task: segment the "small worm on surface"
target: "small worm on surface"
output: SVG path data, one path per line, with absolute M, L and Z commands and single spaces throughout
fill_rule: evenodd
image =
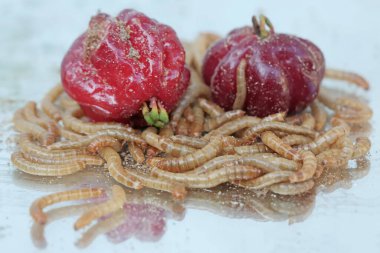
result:
M 301 126 L 306 128 L 309 129 L 314 129 L 315 127 L 316 121 L 314 117 L 309 113 L 304 113 L 302 116 L 302 122 Z
M 196 104 L 193 108 L 194 120 L 191 125 L 189 131 L 189 135 L 192 136 L 199 137 L 203 131 L 204 121 L 204 111 L 197 105 Z
M 222 155 L 224 156 L 219 156 L 212 159 L 200 166 L 192 170 L 186 172 L 181 174 L 201 174 L 206 172 L 209 171 L 215 170 L 222 167 L 228 163 L 231 162 L 235 161 L 235 160 L 240 158 L 240 156 L 236 155 Z
M 371 147 L 371 141 L 366 137 L 358 137 L 354 146 L 354 150 L 352 156 L 353 159 L 361 158 L 362 157 L 368 153 Z
M 144 163 L 145 159 L 145 156 L 143 151 L 138 145 L 133 142 L 128 142 L 128 150 L 132 157 L 136 163 L 140 164 Z
M 96 205 L 89 210 L 87 211 L 76 221 L 74 226 L 75 230 L 77 230 L 86 226 L 92 222 L 93 221 L 99 218 L 108 214 L 114 213 L 116 211 L 123 208 L 124 203 L 126 203 L 126 196 L 125 192 L 122 187 L 121 187 L 117 185 L 113 185 L 112 188 L 112 195 L 110 199 L 103 203 Z
M 36 163 L 28 160 L 24 158 L 21 152 L 16 152 L 11 155 L 11 160 L 14 166 L 20 170 L 28 174 L 34 175 L 45 176 L 53 176 L 55 177 L 68 175 L 73 174 L 85 168 L 85 163 L 81 161 L 77 161 L 69 163 L 63 164 L 46 164 Z
M 151 171 L 152 175 L 156 176 L 156 177 L 172 181 L 183 183 L 186 187 L 193 188 L 209 188 L 214 187 L 222 183 L 237 180 L 246 180 L 254 178 L 262 174 L 261 170 L 255 168 L 250 166 L 226 166 L 216 170 L 208 171 L 204 173 L 200 174 L 189 174 L 175 173 L 162 170 L 154 167 Z
M 260 133 L 266 131 L 276 131 L 274 130 L 285 132 L 290 134 L 294 134 L 305 135 L 309 137 L 314 138 L 316 134 L 316 132 L 310 129 L 301 126 L 291 125 L 281 122 L 263 122 L 253 126 L 245 132 L 245 134 L 244 138 L 246 139 L 250 139 Z
M 303 151 L 301 152 L 302 164 L 302 168 L 290 177 L 290 182 L 293 183 L 302 182 L 312 178 L 317 168 L 317 159 L 315 155 L 310 151 Z
M 274 122 L 272 121 L 284 122 L 285 120 L 286 114 L 288 113 L 284 112 L 278 112 L 280 113 L 275 113 L 265 117 L 260 121 L 265 122 Z
M 230 135 L 240 130 L 254 126 L 260 123 L 261 119 L 256 117 L 250 116 L 245 116 L 228 122 L 224 124 L 218 128 L 210 132 L 202 138 L 208 140 L 212 136 L 225 136 Z
M 245 103 L 247 94 L 246 70 L 247 65 L 247 61 L 244 59 L 242 59 L 239 64 L 237 68 L 236 79 L 236 94 L 234 102 L 232 108 L 233 110 L 242 109 Z
M 236 154 L 243 155 L 251 154 L 260 153 L 270 152 L 272 150 L 263 143 L 258 143 L 256 144 L 245 146 L 241 146 L 233 147 L 233 150 Z
M 165 125 L 163 128 L 160 129 L 159 134 L 162 137 L 170 137 L 174 135 L 173 129 L 172 128 L 170 124 Z
M 325 73 L 325 77 L 332 79 L 341 80 L 347 81 L 356 85 L 366 90 L 370 89 L 369 88 L 369 83 L 361 76 L 355 73 L 341 70 L 333 69 L 326 69 Z
M 81 189 L 73 190 L 56 193 L 42 197 L 38 199 L 33 202 L 30 208 L 30 214 L 37 223 L 44 224 L 46 223 L 47 217 L 43 210 L 46 207 L 60 202 L 78 200 L 97 198 L 103 196 L 105 192 L 103 188 L 83 188 Z
M 235 110 L 231 111 L 228 111 L 214 118 L 210 118 L 205 121 L 204 128 L 205 131 L 210 131 L 218 127 L 227 122 L 241 117 L 244 116 L 245 112 L 241 110 Z
M 224 112 L 224 111 L 220 106 L 216 104 L 211 101 L 204 98 L 199 98 L 198 100 L 198 104 L 206 114 L 208 114 L 211 118 L 215 118 L 223 114 Z
M 76 133 L 70 130 L 68 130 L 64 128 L 59 128 L 59 132 L 62 137 L 67 140 L 73 141 L 77 141 L 84 137 L 85 136 Z M 60 149 L 58 144 L 64 143 L 62 142 L 56 142 L 47 148 L 54 149 L 55 145 L 57 145 L 57 149 Z
M 274 171 L 266 174 L 255 179 L 250 180 L 246 181 L 240 181 L 234 182 L 238 185 L 248 189 L 257 190 L 262 189 L 266 187 L 277 183 L 289 181 L 290 175 L 291 177 L 294 173 L 295 172 L 278 170 L 279 171 Z
M 136 189 L 140 189 L 143 187 L 141 182 L 138 180 L 132 175 L 126 171 L 123 167 L 121 159 L 118 153 L 113 149 L 109 147 L 105 147 L 100 150 L 99 151 L 100 156 L 106 161 L 108 170 L 111 177 L 115 179 L 118 182 L 130 188 Z
M 40 157 L 34 156 L 29 153 L 23 153 L 24 158 L 25 158 L 30 161 L 35 163 L 52 164 L 64 164 L 76 162 L 83 162 L 87 165 L 100 166 L 104 164 L 104 160 L 101 158 L 97 156 L 87 155 L 83 155 L 67 156 L 61 159 L 52 158 Z
M 178 122 L 175 130 L 175 134 L 180 135 L 185 135 L 185 136 L 189 135 L 190 127 L 190 125 L 188 121 L 184 118 L 180 118 Z
M 198 149 L 202 148 L 207 145 L 208 142 L 199 138 L 189 136 L 179 135 L 174 135 L 176 136 L 171 136 L 170 139 L 171 140 L 175 143 L 184 145 Z
M 318 100 L 315 100 L 311 105 L 312 116 L 313 115 L 315 119 L 315 129 L 316 131 L 320 131 L 325 127 L 327 120 L 327 114 L 326 110 L 322 107 Z
M 110 147 L 114 149 L 114 150 L 118 152 L 121 150 L 121 146 L 120 142 L 116 139 L 112 137 L 108 136 L 102 136 L 95 139 L 87 146 L 87 151 L 92 154 L 95 154 L 100 150 L 105 147 Z
M 282 138 L 282 141 L 286 144 L 290 146 L 297 145 L 304 145 L 309 143 L 313 141 L 310 137 L 305 136 L 301 135 L 291 134 L 292 135 L 288 135 Z
M 42 109 L 49 117 L 55 121 L 58 121 L 62 118 L 61 113 L 57 106 L 54 104 L 58 97 L 62 94 L 64 90 L 62 85 L 60 84 L 59 84 L 55 86 L 46 94 L 41 103 L 41 107 Z
M 264 144 L 266 145 L 277 153 L 285 158 L 293 160 L 300 160 L 300 158 L 298 152 L 289 145 L 286 144 L 278 137 L 272 132 L 268 131 L 261 133 L 261 138 Z
M 270 190 L 274 193 L 282 195 L 295 195 L 303 193 L 308 191 L 312 189 L 314 185 L 314 181 L 312 180 L 307 180 L 307 181 L 296 183 L 283 183 L 275 184 L 270 186 Z
M 184 110 L 183 115 L 184 117 L 187 121 L 192 123 L 193 121 L 194 123 L 194 114 L 193 110 L 191 106 L 189 106 Z

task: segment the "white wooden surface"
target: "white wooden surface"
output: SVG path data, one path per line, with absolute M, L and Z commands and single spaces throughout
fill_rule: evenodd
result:
M 217 0 L 210 1 L 192 0 L 142 0 L 134 1 L 68 0 L 62 1 L 38 0 L 0 0 L 0 200 L 0 252 L 39 252 L 32 244 L 30 236 L 31 219 L 28 214 L 28 207 L 32 200 L 48 192 L 66 189 L 66 184 L 47 184 L 14 171 L 9 165 L 11 125 L 9 121 L 14 109 L 27 100 L 40 100 L 45 91 L 59 80 L 59 66 L 63 55 L 75 37 L 84 30 L 91 15 L 100 10 L 113 14 L 124 8 L 135 8 L 175 28 L 181 38 L 191 39 L 200 31 L 209 30 L 224 34 L 235 27 L 249 23 L 251 14 L 264 13 L 270 17 L 277 31 L 293 33 L 314 41 L 325 54 L 328 66 L 353 70 L 367 77 L 373 87 L 367 96 L 376 114 L 372 122 L 374 127 L 371 137 L 374 144 L 371 153 L 371 169 L 369 175 L 362 179 L 354 182 L 350 189 L 340 189 L 330 194 L 319 194 L 313 214 L 305 221 L 289 226 L 286 222 L 274 223 L 265 223 L 252 220 L 237 220 L 225 218 L 202 211 L 188 210 L 185 219 L 181 222 L 168 221 L 166 233 L 160 241 L 155 243 L 144 243 L 132 238 L 123 244 L 113 245 L 103 237 L 99 238 L 88 248 L 87 252 L 233 252 L 380 252 L 380 153 L 378 124 L 380 120 L 379 111 L 380 82 L 379 71 L 380 49 L 380 36 L 378 26 L 380 22 L 380 0 L 313 1 L 289 0 L 285 1 Z M 49 225 L 45 231 L 48 242 L 47 252 L 76 252 L 75 242 L 81 233 L 74 233 L 72 227 L 74 217 Z M 353 91 L 365 94 L 354 87 Z M 88 181 L 97 179 L 89 177 Z

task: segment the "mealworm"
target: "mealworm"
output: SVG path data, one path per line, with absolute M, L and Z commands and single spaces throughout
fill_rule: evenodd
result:
M 371 147 L 371 143 L 369 139 L 366 137 L 358 137 L 355 144 L 354 149 L 352 156 L 353 159 L 356 159 L 362 157 L 368 153 Z
M 314 177 L 312 178 L 316 179 L 321 178 L 319 177 L 323 174 L 324 168 L 324 166 L 318 162 L 317 167 L 316 172 L 315 170 Z M 318 161 L 318 157 L 317 156 L 317 161 Z
M 55 135 L 46 131 L 45 129 L 38 125 L 27 121 L 24 116 L 23 111 L 24 110 L 20 109 L 15 112 L 15 113 L 13 117 L 13 123 L 16 130 L 23 133 L 27 133 L 38 139 L 42 145 L 48 145 L 54 142 L 56 137 Z
M 303 113 L 301 119 L 302 117 L 302 122 L 301 126 L 306 128 L 309 129 L 313 129 L 315 128 L 315 124 L 316 122 L 314 117 L 309 113 Z
M 199 149 L 202 148 L 207 145 L 208 142 L 204 140 L 195 137 L 180 135 L 174 135 L 176 136 L 171 136 L 170 139 L 171 140 L 175 143 L 184 145 L 195 148 Z
M 143 150 L 137 145 L 133 142 L 128 142 L 128 150 L 132 157 L 136 163 L 140 164 L 144 163 L 145 159 L 145 156 Z
M 182 173 L 183 175 L 190 174 L 201 174 L 205 172 L 214 170 L 218 169 L 222 167 L 229 162 L 232 162 L 239 158 L 239 156 L 235 155 L 222 155 L 224 156 L 219 156 L 212 159 L 200 166 L 192 170 Z
M 256 117 L 250 116 L 245 116 L 228 122 L 224 124 L 218 128 L 213 130 L 203 137 L 203 139 L 208 140 L 212 136 L 227 136 L 239 131 L 239 130 L 254 126 L 260 123 L 261 119 Z
M 150 159 L 148 164 L 152 166 L 156 166 L 162 169 L 175 172 L 187 171 L 193 169 L 218 155 L 223 149 L 223 138 L 217 137 L 211 139 L 211 142 L 201 149 L 198 150 L 193 153 L 188 154 L 178 158 L 165 158 L 157 159 L 159 158 L 154 159 L 154 158 Z
M 256 144 L 245 146 L 243 146 L 233 147 L 233 151 L 238 154 L 241 155 L 245 155 L 259 153 L 270 152 L 271 150 L 265 144 L 261 143 L 256 143 Z
M 22 134 L 19 138 L 18 142 L 23 153 L 28 153 L 33 156 L 48 159 L 54 159 L 63 160 L 67 157 L 85 154 L 87 153 L 85 150 L 81 149 L 77 149 L 55 150 L 50 150 L 45 148 L 38 145 L 33 142 L 31 136 L 28 134 Z
M 288 181 L 290 176 L 291 177 L 294 173 L 295 172 L 278 170 L 279 171 L 276 171 L 270 172 L 264 175 L 254 179 L 245 181 L 237 181 L 233 182 L 235 183 L 239 186 L 252 190 L 258 190 L 277 183 Z
M 261 138 L 262 142 L 277 153 L 285 158 L 293 160 L 300 160 L 300 158 L 298 152 L 290 146 L 286 144 L 278 137 L 272 132 L 268 131 L 261 133 Z
M 75 223 L 74 226 L 75 230 L 77 230 L 84 227 L 89 224 L 93 221 L 99 218 L 108 214 L 113 213 L 118 210 L 123 208 L 123 206 L 126 201 L 126 196 L 125 192 L 122 187 L 121 187 L 117 185 L 113 185 L 112 188 L 112 195 L 110 199 L 103 203 L 101 203 L 93 207 L 88 211 L 83 214 Z
M 307 180 L 307 181 L 296 183 L 283 183 L 275 184 L 270 186 L 270 190 L 274 193 L 282 195 L 296 195 L 307 192 L 307 191 L 311 190 L 314 186 L 314 181 L 312 180 Z
M 285 119 L 287 112 L 278 112 L 280 113 L 275 113 L 267 116 L 262 119 L 261 121 L 264 122 L 270 122 L 277 121 L 281 122 L 285 121 Z
M 340 157 L 342 151 L 340 149 L 336 149 L 332 148 L 334 149 L 329 149 L 324 151 L 320 153 L 316 156 L 317 158 L 318 164 L 328 168 L 336 168 L 340 167 L 344 165 L 345 164 L 341 163 L 343 160 L 338 158 Z
M 156 135 L 152 135 L 149 133 L 153 133 L 155 134 L 157 133 L 157 129 L 153 127 L 147 127 L 142 133 L 141 137 L 144 139 L 144 136 L 151 136 L 155 138 L 153 140 L 152 138 L 152 143 L 156 144 L 155 139 L 156 141 Z M 159 153 L 159 149 L 151 145 L 149 146 L 148 146 L 146 150 L 146 154 L 147 158 L 154 157 Z
M 108 170 L 110 175 L 114 179 L 118 182 L 130 188 L 136 189 L 140 189 L 143 187 L 141 182 L 138 180 L 132 175 L 126 171 L 123 167 L 121 159 L 118 153 L 113 149 L 109 147 L 105 147 L 100 150 L 99 151 L 100 156 L 106 161 Z
M 142 136 L 148 144 L 158 149 L 174 156 L 177 157 L 191 153 L 192 153 L 196 150 L 192 148 L 184 145 L 174 143 L 167 138 L 162 138 L 158 135 L 152 132 L 148 131 L 143 131 Z
M 297 134 L 309 136 L 309 137 L 314 138 L 316 134 L 314 130 L 308 129 L 302 126 L 290 125 L 286 123 L 280 122 L 262 122 L 260 123 L 255 125 L 251 127 L 245 132 L 245 136 L 243 138 L 247 139 L 251 139 L 257 135 L 258 134 L 265 131 L 280 131 L 285 132 L 291 134 Z
M 204 98 L 199 98 L 198 100 L 198 104 L 202 109 L 205 113 L 206 113 L 212 118 L 218 117 L 219 116 L 223 114 L 224 112 L 223 108 L 211 101 Z
M 85 136 L 76 133 L 70 130 L 64 128 L 60 128 L 59 131 L 60 135 L 64 138 L 71 141 L 76 141 L 84 137 Z M 55 147 L 52 145 L 60 145 L 61 142 L 57 142 L 49 146 L 48 148 L 53 149 L 55 149 L 51 147 Z M 57 149 L 59 149 L 58 147 Z
M 35 163 L 52 164 L 64 164 L 78 162 L 83 162 L 87 165 L 100 166 L 104 164 L 104 161 L 100 157 L 88 155 L 84 155 L 68 156 L 64 157 L 64 159 L 49 158 L 43 157 L 38 157 L 34 156 L 29 153 L 23 153 L 23 155 L 26 159 Z
M 40 126 L 45 129 L 49 128 L 48 127 L 47 123 L 49 122 L 45 119 L 39 118 L 37 115 L 37 107 L 35 102 L 34 101 L 30 101 L 28 102 L 27 102 L 23 110 L 23 113 L 26 120 L 32 123 L 34 123 Z
M 64 92 L 63 87 L 60 83 L 54 87 L 46 94 L 41 103 L 41 107 L 44 112 L 52 119 L 55 121 L 58 121 L 62 118 L 61 113 L 57 106 L 53 104 L 59 96 Z
M 205 54 L 207 50 L 212 43 L 220 38 L 221 37 L 217 35 L 212 33 L 200 33 L 192 44 L 191 50 L 193 57 L 193 59 L 192 64 L 199 74 L 200 72 L 201 74 L 203 59 Z
M 354 84 L 366 90 L 370 89 L 369 88 L 369 83 L 361 76 L 355 73 L 341 70 L 333 69 L 326 69 L 325 72 L 325 77 L 333 79 L 342 80 L 344 80 Z
M 206 120 L 204 126 L 204 130 L 208 132 L 218 127 L 227 122 L 241 117 L 244 116 L 245 112 L 241 110 L 235 110 L 231 111 L 228 111 L 214 118 L 210 118 Z
M 168 124 L 166 125 L 162 128 L 160 129 L 159 134 L 162 137 L 170 137 L 174 135 L 174 133 L 172 127 Z
M 290 146 L 299 145 L 304 145 L 309 143 L 313 141 L 310 137 L 305 136 L 301 135 L 297 135 L 293 134 L 292 135 L 288 135 L 282 138 L 282 141 L 286 144 Z
M 334 143 L 339 138 L 347 134 L 348 129 L 344 126 L 342 125 L 340 126 L 336 126 L 332 128 L 322 135 L 317 138 L 317 139 L 313 141 L 308 144 L 299 146 L 301 150 L 302 149 L 313 151 L 312 152 L 317 155 Z
M 186 196 L 187 192 L 186 189 L 183 184 L 166 180 L 159 179 L 151 176 L 147 174 L 138 172 L 136 170 L 125 167 L 125 170 L 134 177 L 138 180 L 145 186 L 150 188 L 167 192 L 170 192 L 175 199 L 178 199 L 183 200 Z
M 311 105 L 312 116 L 313 115 L 315 119 L 315 129 L 316 131 L 320 131 L 325 127 L 327 119 L 327 112 L 317 100 L 315 100 Z
M 105 147 L 109 147 L 113 148 L 116 152 L 119 152 L 120 151 L 122 146 L 118 140 L 112 137 L 108 136 L 101 136 L 96 139 L 95 139 L 88 145 L 87 150 L 87 151 L 92 154 L 96 154 L 99 150 Z
M 189 135 L 192 136 L 199 137 L 203 131 L 204 123 L 204 113 L 202 109 L 197 105 L 193 106 L 194 120 L 191 125 L 189 131 Z
M 83 111 L 79 108 L 74 107 L 69 109 L 64 113 L 62 117 L 62 121 L 65 127 L 74 131 L 78 133 L 85 134 L 92 134 L 102 130 L 111 130 L 128 131 L 128 129 L 125 125 L 118 123 L 104 123 L 84 122 L 81 120 L 77 118 L 83 115 Z
M 187 187 L 192 188 L 210 188 L 226 182 L 237 180 L 246 180 L 254 178 L 258 176 L 262 173 L 259 169 L 253 167 L 247 166 L 227 166 L 216 170 L 208 171 L 202 174 L 190 174 L 174 173 L 158 169 L 159 168 L 152 168 L 151 174 L 161 179 L 164 179 L 172 181 L 176 181 L 182 183 Z
M 35 221 L 40 224 L 45 224 L 47 219 L 47 215 L 43 211 L 44 208 L 53 204 L 66 201 L 80 200 L 85 199 L 96 198 L 100 197 L 104 195 L 104 188 L 83 188 L 79 189 L 62 192 L 52 194 L 42 197 L 38 199 L 33 202 L 30 208 L 30 214 Z
M 332 145 L 333 148 L 337 148 L 341 149 L 341 152 L 339 158 L 336 158 L 340 160 L 341 160 L 340 164 L 347 164 L 350 159 L 351 161 L 354 150 L 354 145 L 350 138 L 346 137 L 348 136 L 344 136 L 340 138 Z
M 373 113 L 369 106 L 366 104 L 358 100 L 345 97 L 341 97 L 343 98 L 340 98 L 336 101 L 337 107 L 336 115 L 335 116 L 343 119 L 349 122 L 350 122 L 354 123 L 367 121 L 372 117 Z
M 28 174 L 34 175 L 45 176 L 55 176 L 55 177 L 73 174 L 85 168 L 85 163 L 81 161 L 77 161 L 69 163 L 63 164 L 46 164 L 36 163 L 26 160 L 23 156 L 21 152 L 16 152 L 11 155 L 11 160 L 14 166 L 20 170 Z
M 294 173 L 290 178 L 290 182 L 293 183 L 302 182 L 312 178 L 317 168 L 317 159 L 315 155 L 310 151 L 302 151 L 301 154 L 302 161 L 302 165 L 301 169 Z
M 184 118 L 180 118 L 176 127 L 176 131 L 175 131 L 177 135 L 185 135 L 185 136 L 189 134 L 189 130 L 190 130 L 189 128 L 190 126 L 188 121 Z
M 61 149 L 63 150 L 73 148 L 78 148 L 87 146 L 92 142 L 100 138 L 109 137 L 110 137 L 123 141 L 132 141 L 140 144 L 145 143 L 144 139 L 142 138 L 138 135 L 127 130 L 108 129 L 102 130 L 101 130 L 96 133 L 91 134 L 83 137 L 77 140 L 69 141 L 63 141 L 55 143 L 47 147 L 51 150 Z
M 193 110 L 191 106 L 187 106 L 189 107 L 186 107 L 185 111 L 184 109 L 183 115 L 188 122 L 193 122 L 194 120 L 194 114 Z
M 197 72 L 190 68 L 191 74 L 191 83 L 189 87 L 187 89 L 184 96 L 182 98 L 178 104 L 176 108 L 172 113 L 172 116 L 171 125 L 175 128 L 185 109 L 187 107 L 192 103 L 200 96 L 204 96 L 209 97 L 210 95 L 210 91 L 209 87 L 205 84 L 204 83 L 202 79 Z
M 246 100 L 247 90 L 246 73 L 247 61 L 244 59 L 242 59 L 237 67 L 236 74 L 236 93 L 234 102 L 232 107 L 234 110 L 243 108 Z

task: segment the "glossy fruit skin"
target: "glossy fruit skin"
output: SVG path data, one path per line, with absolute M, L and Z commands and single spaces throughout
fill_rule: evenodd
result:
M 204 80 L 211 88 L 213 101 L 227 110 L 233 109 L 233 105 L 236 97 L 237 87 L 237 67 L 244 58 L 247 62 L 245 73 L 246 87 L 247 91 L 246 98 L 242 109 L 246 110 L 249 115 L 263 117 L 273 113 L 284 111 L 292 113 L 301 111 L 315 99 L 318 93 L 320 84 L 325 72 L 325 64 L 324 57 L 320 49 L 309 41 L 295 36 L 284 34 L 277 34 L 272 31 L 266 38 L 262 38 L 254 32 L 253 28 L 246 26 L 232 31 L 224 38 L 214 44 L 205 55 L 202 72 Z
M 103 13 L 99 13 L 91 19 L 88 30 L 76 39 L 62 61 L 61 70 L 61 78 L 64 89 L 74 100 L 78 102 L 87 116 L 95 121 L 109 121 L 128 122 L 133 117 L 136 122 L 141 121 L 141 108 L 144 103 L 155 97 L 169 113 L 174 108 L 188 86 L 190 75 L 189 71 L 185 66 L 185 52 L 174 30 L 168 26 L 161 24 L 139 12 L 131 9 L 127 9 L 120 12 L 115 18 Z

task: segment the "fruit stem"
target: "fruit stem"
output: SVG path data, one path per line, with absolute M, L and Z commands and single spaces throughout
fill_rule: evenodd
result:
M 146 102 L 143 104 L 142 111 L 143 116 L 148 125 L 154 126 L 160 128 L 164 127 L 169 121 L 169 117 L 167 112 L 160 101 L 159 101 L 154 97 L 150 99 L 149 107 Z
M 266 16 L 262 15 L 259 16 L 259 22 L 255 16 L 252 17 L 253 30 L 256 35 L 260 36 L 260 38 L 264 39 L 269 36 L 269 35 L 274 33 L 274 28 L 271 22 Z M 265 28 L 268 27 L 269 29 L 269 31 Z

